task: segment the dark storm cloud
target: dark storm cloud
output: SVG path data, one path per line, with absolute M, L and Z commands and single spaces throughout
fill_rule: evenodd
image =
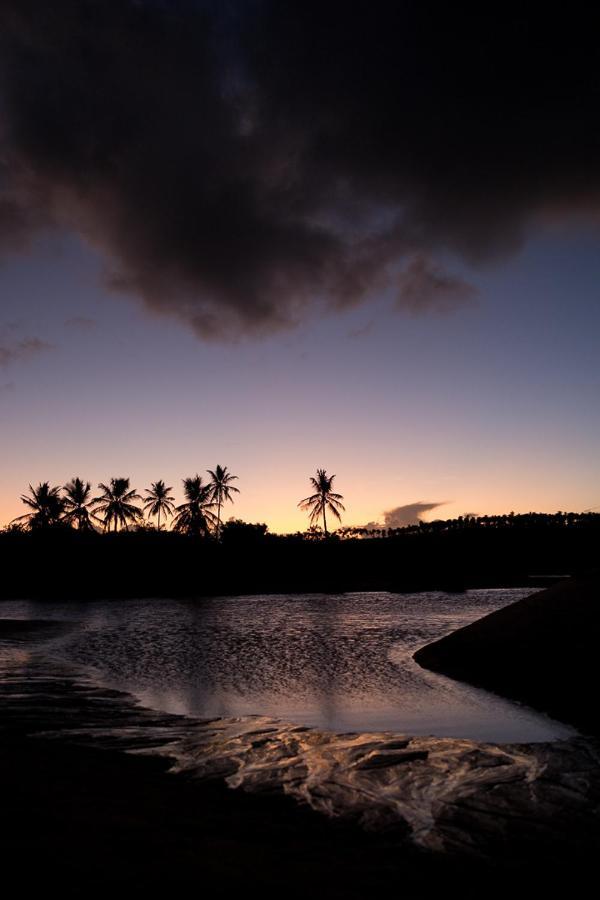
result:
M 476 288 L 461 278 L 448 273 L 421 254 L 410 261 L 405 270 L 399 274 L 398 285 L 397 306 L 414 314 L 423 312 L 448 313 L 473 303 L 477 293 Z
M 31 231 L 52 224 L 76 230 L 106 257 L 110 285 L 138 296 L 156 313 L 178 316 L 204 337 L 266 332 L 295 324 L 313 307 L 353 305 L 400 277 L 399 305 L 415 310 L 447 309 L 468 288 L 439 269 L 435 254 L 456 254 L 471 264 L 511 252 L 538 217 L 597 212 L 600 205 L 600 145 L 597 108 L 600 85 L 596 13 L 577 2 L 558 12 L 524 3 L 471 4 L 253 0 L 222 2 L 138 0 L 0 0 L 0 242 L 5 250 L 23 248 Z M 427 259 L 423 294 L 414 289 L 416 276 L 407 260 Z

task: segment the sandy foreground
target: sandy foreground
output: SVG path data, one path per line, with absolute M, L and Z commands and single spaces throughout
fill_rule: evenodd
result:
M 170 760 L 145 754 L 160 742 L 163 729 L 177 730 L 178 720 L 136 707 L 124 695 L 77 683 L 69 671 L 49 670 L 43 659 L 43 641 L 57 624 L 39 622 L 26 625 L 7 621 L 0 624 L 1 669 L 0 782 L 3 832 L 1 850 L 3 879 L 14 879 L 22 891 L 56 889 L 66 896 L 123 895 L 133 890 L 170 890 L 185 886 L 218 897 L 238 896 L 252 889 L 291 896 L 364 897 L 383 891 L 403 898 L 450 890 L 469 896 L 514 891 L 515 882 L 537 888 L 562 882 L 575 886 L 592 866 L 589 810 L 576 825 L 587 834 L 585 841 L 569 840 L 560 853 L 543 841 L 505 843 L 485 858 L 471 853 L 433 853 L 413 846 L 401 824 L 370 833 L 352 822 L 328 818 L 278 793 L 252 794 L 228 788 L 222 780 L 197 781 L 188 774 L 169 774 Z M 123 752 L 123 740 L 110 735 L 113 725 L 129 733 L 128 748 L 140 753 Z M 78 722 L 88 724 L 88 736 L 76 736 Z M 96 724 L 95 737 L 90 736 L 89 722 Z

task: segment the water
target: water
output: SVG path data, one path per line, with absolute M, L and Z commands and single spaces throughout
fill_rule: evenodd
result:
M 49 642 L 52 655 L 83 666 L 102 684 L 132 693 L 145 705 L 159 710 L 204 718 L 260 715 L 340 733 L 380 731 L 501 742 L 539 742 L 569 737 L 573 730 L 525 707 L 425 670 L 412 661 L 412 653 L 419 647 L 528 594 L 527 590 L 478 590 L 455 595 L 438 592 L 400 595 L 386 593 L 229 597 L 182 600 L 153 599 L 56 604 L 16 601 L 0 605 L 0 616 L 67 619 L 78 623 L 72 631 Z

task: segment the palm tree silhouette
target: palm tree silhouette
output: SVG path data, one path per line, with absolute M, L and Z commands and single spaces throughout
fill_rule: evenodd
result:
M 222 467 L 218 464 L 215 470 L 207 470 L 210 477 L 209 490 L 210 488 L 210 498 L 217 506 L 217 514 L 216 535 L 219 539 L 221 532 L 221 508 L 224 503 L 228 501 L 234 503 L 231 492 L 239 493 L 239 489 L 230 484 L 233 480 L 237 480 L 237 476 L 233 475 L 227 471 L 227 467 Z
M 64 501 L 60 494 L 60 487 L 56 486 L 51 487 L 48 481 L 39 484 L 35 489 L 30 483 L 29 487 L 30 495 L 21 495 L 21 501 L 33 511 L 16 518 L 12 522 L 26 521 L 29 529 L 46 528 L 59 524 L 64 508 Z
M 343 496 L 334 492 L 332 488 L 335 475 L 328 476 L 324 469 L 317 469 L 316 477 L 311 477 L 310 482 L 315 492 L 297 504 L 304 511 L 308 511 L 311 526 L 316 524 L 322 515 L 324 536 L 328 537 L 326 514 L 328 510 L 341 522 L 340 510 L 346 511 L 342 503 Z
M 175 508 L 170 495 L 173 487 L 167 487 L 162 479 L 157 481 L 151 484 L 151 488 L 146 490 L 146 496 L 144 499 L 144 511 L 150 516 L 157 516 L 158 520 L 158 530 L 160 531 L 161 512 L 165 517 L 172 516 Z
M 194 535 L 208 536 L 212 527 L 216 527 L 216 518 L 212 511 L 214 506 L 211 495 L 211 485 L 203 483 L 201 476 L 197 475 L 183 479 L 184 493 L 187 502 L 176 507 L 177 514 L 173 522 L 173 529 L 178 532 Z
M 77 523 L 78 530 L 93 530 L 94 526 L 91 520 L 100 521 L 89 508 L 93 502 L 90 497 L 91 491 L 91 486 L 90 482 L 84 482 L 78 477 L 74 477 L 69 483 L 65 485 L 63 489 L 65 493 L 63 500 L 65 513 L 64 514 L 64 520 L 70 524 Z
M 142 499 L 135 489 L 130 489 L 130 479 L 122 478 L 111 478 L 109 487 L 103 483 L 99 483 L 98 487 L 102 490 L 102 494 L 91 501 L 95 506 L 94 513 L 99 513 L 104 523 L 104 531 L 109 530 L 112 522 L 115 533 L 120 525 L 128 531 L 129 523 L 135 523 L 141 519 L 142 511 L 133 501 Z

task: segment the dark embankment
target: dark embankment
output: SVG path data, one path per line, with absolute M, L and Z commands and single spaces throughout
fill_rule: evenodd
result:
M 593 567 L 600 538 L 600 516 L 590 515 L 574 520 L 542 516 L 504 517 L 500 525 L 479 519 L 475 524 L 450 521 L 388 533 L 385 537 L 312 540 L 301 535 L 281 536 L 266 534 L 259 526 L 225 527 L 222 542 L 166 532 L 138 531 L 110 534 L 84 533 L 66 528 L 45 531 L 0 533 L 0 597 L 65 597 L 192 596 L 222 594 L 305 592 L 455 590 L 478 587 L 534 585 L 531 575 L 571 575 Z
M 598 646 L 600 635 L 600 573 L 568 580 L 495 612 L 417 651 L 414 658 L 422 666 L 526 703 L 591 734 L 600 734 L 600 714 L 597 700 Z

